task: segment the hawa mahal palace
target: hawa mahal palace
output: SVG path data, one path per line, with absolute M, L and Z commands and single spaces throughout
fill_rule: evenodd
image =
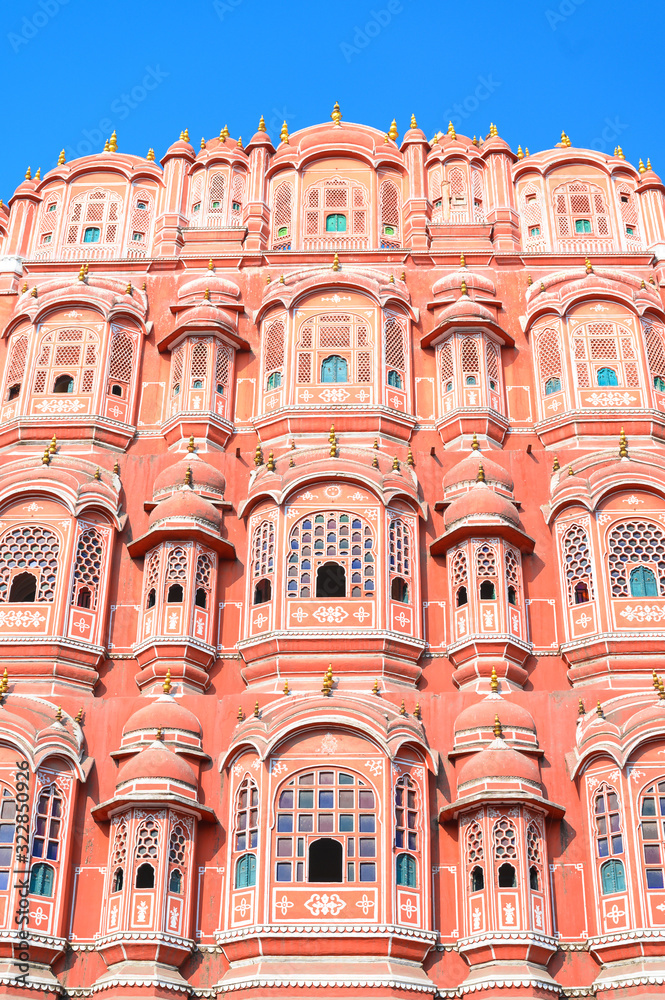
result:
M 160 160 L 119 152 L 115 132 L 100 152 L 25 178 L 0 212 L 0 986 L 2 997 L 221 998 L 256 1000 L 432 1000 L 662 997 L 665 978 L 665 188 L 651 165 L 572 146 L 567 136 L 541 153 L 513 152 L 494 126 L 481 140 L 441 131 L 429 141 L 413 119 L 404 135 L 344 121 L 337 105 L 328 121 L 272 140 L 263 124 L 245 146 L 227 130 L 194 148 L 185 130 Z

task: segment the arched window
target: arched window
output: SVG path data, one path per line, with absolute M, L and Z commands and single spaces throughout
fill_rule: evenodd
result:
M 416 860 L 413 856 L 403 853 L 396 857 L 396 884 L 402 886 L 416 888 L 417 884 L 417 877 Z
M 330 881 L 352 883 L 377 882 L 377 822 L 375 793 L 365 780 L 349 772 L 333 769 L 323 769 L 300 774 L 287 780 L 278 791 L 276 832 L 274 848 L 276 881 L 281 882 Z
M 86 227 L 83 232 L 83 243 L 100 243 L 101 231 L 99 227 Z
M 368 193 L 365 187 L 360 182 L 336 176 L 324 179 L 306 188 L 303 202 L 305 207 L 304 220 L 304 249 L 315 249 L 318 245 L 317 236 L 346 233 L 357 238 L 355 245 L 365 249 L 367 245 L 367 215 Z
M 47 897 L 52 897 L 53 893 L 54 879 L 55 872 L 51 865 L 44 863 L 38 863 L 31 866 L 29 890 L 31 894 Z
M 347 359 L 334 355 L 326 358 L 322 361 L 321 368 L 321 383 L 334 383 L 339 382 L 344 383 L 348 382 L 348 364 Z
M 268 391 L 278 388 L 282 385 L 284 358 L 285 325 L 283 319 L 277 319 L 268 325 L 264 332 L 262 343 L 263 348 L 264 368 L 266 387 Z
M 320 597 L 325 599 L 344 598 L 347 596 L 346 574 L 345 566 L 332 562 L 327 562 L 317 567 L 316 580 L 316 597 Z
M 159 855 L 159 826 L 157 822 L 153 817 L 148 817 L 141 825 L 138 832 L 135 854 L 137 859 L 150 858 L 157 858 Z
M 56 580 L 58 568 L 59 542 L 57 536 L 50 530 L 36 524 L 14 527 L 5 533 L 0 541 L 0 602 L 9 600 L 13 580 L 22 573 L 28 573 L 37 580 L 36 595 L 31 599 L 40 602 L 50 602 L 54 601 Z M 21 593 L 29 593 L 30 581 L 26 580 L 21 586 L 27 588 Z
M 609 554 L 608 558 L 612 597 L 622 597 L 636 596 L 629 592 L 629 582 L 634 567 L 646 564 L 655 578 L 657 586 L 654 596 L 665 597 L 665 535 L 659 526 L 646 521 L 630 521 L 613 527 L 609 537 Z M 646 588 L 646 578 L 641 577 L 642 585 Z
M 111 343 L 110 352 L 108 381 L 110 394 L 117 397 L 128 399 L 134 368 L 134 344 L 130 336 L 121 329 L 115 332 Z
M 512 605 L 517 605 L 520 591 L 520 570 L 519 555 L 516 550 L 511 549 L 507 549 L 505 553 L 505 573 L 508 603 Z
M 642 860 L 648 889 L 665 889 L 664 873 L 665 869 L 665 779 L 647 787 L 640 798 L 640 836 L 642 852 Z
M 167 603 L 182 603 L 184 599 L 184 586 L 187 582 L 188 568 L 188 552 L 179 545 L 169 549 L 166 568 L 166 597 Z
M 499 888 L 511 888 L 517 885 L 516 868 L 509 862 L 517 860 L 517 842 L 515 826 L 506 818 L 502 817 L 495 822 L 493 830 L 494 860 L 497 872 L 497 880 Z
M 604 367 L 597 370 L 597 386 L 616 386 L 620 383 L 618 381 L 617 372 L 613 369 L 608 367 Z
M 182 892 L 182 873 L 176 868 L 171 871 L 169 878 L 169 891 L 178 894 Z
M 409 589 L 406 581 L 399 577 L 393 577 L 391 584 L 391 599 L 403 603 L 409 603 Z
M 66 394 L 91 394 L 94 390 L 99 362 L 99 336 L 91 330 L 63 328 L 46 334 L 41 339 L 35 363 L 33 382 L 33 393 L 38 395 L 47 393 Z
M 105 189 L 94 189 L 74 198 L 70 204 L 68 221 L 65 233 L 65 241 L 67 246 L 90 243 L 102 243 L 106 245 L 117 245 L 121 237 L 122 201 L 115 193 Z
M 596 387 L 614 387 L 641 388 L 641 380 L 634 334 L 626 325 L 609 321 L 581 323 L 572 332 L 572 349 L 578 389 L 586 389 Z
M 235 825 L 235 834 L 234 851 L 244 851 L 256 848 L 258 843 L 258 826 L 259 810 L 258 787 L 248 775 L 243 781 L 238 790 L 236 800 Z
M 478 348 L 478 340 L 470 338 L 465 338 L 461 344 L 461 368 L 463 376 L 463 382 L 465 386 L 476 386 L 480 384 L 480 358 Z
M 395 839 L 395 847 L 400 848 L 406 848 L 412 851 L 418 850 L 418 811 L 417 792 L 415 784 L 410 776 L 406 775 L 397 782 L 395 789 L 395 822 L 396 826 Z
M 171 584 L 168 589 L 167 596 L 167 603 L 182 603 L 184 599 L 184 593 L 182 585 L 178 584 Z
M 19 574 L 13 578 L 8 599 L 9 603 L 30 603 L 34 602 L 36 598 L 37 578 L 34 573 L 25 571 Z
M 516 869 L 512 864 L 504 863 L 498 867 L 498 884 L 499 888 L 513 888 L 517 887 L 517 882 Z
M 403 389 L 406 383 L 407 363 L 407 354 L 408 348 L 405 323 L 402 319 L 394 316 L 388 316 L 384 324 L 385 350 L 385 364 L 387 372 L 387 384 L 391 387 Z
M 454 368 L 452 346 L 450 338 L 442 344 L 437 346 L 437 356 L 441 380 L 442 390 L 444 396 L 453 391 L 454 387 Z
M 253 854 L 245 854 L 237 859 L 235 874 L 235 888 L 242 889 L 251 887 L 256 884 L 256 856 Z
M 644 339 L 646 345 L 648 364 L 653 387 L 658 392 L 665 393 L 665 332 L 660 325 L 643 322 Z
M 496 600 L 496 591 L 495 584 L 489 580 L 481 581 L 479 595 L 481 600 Z
M 529 883 L 532 890 L 538 891 L 542 890 L 543 872 L 542 839 L 540 830 L 533 821 L 527 826 L 527 861 L 529 865 Z
M 272 592 L 271 581 L 268 579 L 262 579 L 257 581 L 254 588 L 253 603 L 255 605 L 259 605 L 270 601 L 272 597 Z
M 477 546 L 475 551 L 476 569 L 476 577 L 480 580 L 479 591 L 479 596 L 481 600 L 496 600 L 497 558 L 495 549 L 489 543 L 482 543 Z
M 609 217 L 604 195 L 600 188 L 594 185 L 577 180 L 573 180 L 556 188 L 553 195 L 557 232 L 558 237 L 573 237 L 590 234 L 596 237 L 610 237 Z
M 472 893 L 484 889 L 484 857 L 483 834 L 481 826 L 475 821 L 469 824 L 466 835 L 466 865 L 470 878 L 470 884 Z
M 72 600 L 78 607 L 96 608 L 100 583 L 104 545 L 102 536 L 97 529 L 90 527 L 84 529 L 79 537 L 76 556 Z M 82 599 L 88 603 L 81 603 Z
M 451 581 L 453 592 L 455 595 L 455 606 L 460 607 L 466 605 L 468 601 L 467 584 L 468 566 L 466 552 L 463 550 L 459 550 L 452 556 L 451 567 Z
M 11 872 L 13 863 L 14 845 L 16 829 L 16 805 L 14 795 L 9 789 L 3 787 L 0 799 L 0 890 L 9 889 Z
M 658 596 L 658 589 L 656 577 L 652 569 L 641 566 L 631 568 L 629 582 L 631 596 L 637 597 L 654 596 Z
M 25 372 L 28 344 L 28 339 L 25 335 L 21 335 L 14 338 L 11 344 L 8 367 L 5 382 L 5 398 L 9 401 L 16 399 L 20 393 L 22 383 L 25 376 Z
M 115 835 L 113 841 L 113 848 L 109 866 L 113 873 L 111 885 L 111 892 L 114 893 L 122 890 L 124 883 L 124 867 L 126 863 L 127 855 L 127 846 L 128 826 L 125 817 L 115 821 Z
M 611 860 L 606 862 L 602 865 L 600 870 L 601 878 L 601 886 L 603 895 L 608 895 L 624 891 L 626 890 L 625 870 L 623 862 L 619 860 Z
M 484 889 L 484 870 L 479 866 L 475 866 L 471 872 L 471 892 L 477 892 Z
M 409 603 L 411 599 L 409 583 L 411 576 L 411 535 L 409 526 L 405 520 L 393 517 L 390 521 L 388 537 L 389 570 L 391 593 L 391 599 L 405 603 Z
M 545 383 L 545 395 L 549 395 L 560 391 L 562 387 L 561 380 L 559 377 L 550 377 Z
M 282 383 L 282 376 L 281 372 L 273 372 L 268 376 L 267 383 L 267 390 L 270 391 L 280 387 Z
M 114 872 L 112 881 L 111 890 L 112 893 L 118 892 L 122 890 L 124 882 L 124 873 L 122 868 L 118 867 Z
M 69 394 L 74 392 L 74 380 L 69 374 L 63 374 L 56 377 L 53 386 L 52 392 L 55 394 Z
M 403 389 L 402 379 L 401 375 L 397 371 L 393 370 L 389 370 L 387 377 L 388 385 L 399 389 Z
M 283 182 L 274 188 L 273 199 L 273 249 L 290 249 L 292 234 L 292 215 L 293 189 L 290 182 Z
M 137 869 L 135 883 L 135 887 L 138 889 L 152 889 L 155 885 L 155 870 L 152 864 L 148 863 L 142 863 Z
M 468 597 L 467 588 L 464 586 L 460 586 L 456 593 L 456 607 L 462 607 L 468 603 Z
M 545 396 L 558 392 L 562 389 L 562 360 L 559 333 L 554 329 L 549 328 L 541 331 L 538 335 L 536 341 L 536 350 L 541 390 Z M 546 410 L 548 416 L 553 414 Z
M 569 605 L 584 603 L 593 598 L 593 588 L 592 565 L 588 535 L 586 529 L 578 524 L 573 524 L 566 531 L 563 538 L 564 568 Z
M 387 179 L 382 181 L 379 187 L 380 232 L 381 236 L 380 244 L 382 248 L 394 248 L 400 245 L 399 237 L 400 227 L 400 203 L 398 187 L 393 181 Z
M 32 856 L 36 858 L 44 858 L 51 861 L 57 861 L 61 839 L 61 826 L 63 811 L 63 799 L 53 785 L 40 793 L 37 804 L 36 817 L 32 846 Z
M 204 609 L 208 608 L 210 595 L 212 588 L 212 575 L 214 567 L 214 556 L 204 552 L 198 555 L 196 564 L 195 585 L 195 605 Z
M 252 550 L 253 598 L 253 604 L 262 604 L 272 599 L 272 582 L 274 570 L 275 544 L 275 526 L 272 520 L 265 519 L 258 524 L 254 530 Z
M 371 597 L 375 590 L 375 568 L 374 537 L 372 529 L 364 519 L 340 511 L 329 511 L 309 515 L 297 523 L 290 532 L 287 574 L 287 596 L 292 597 L 308 598 L 316 596 L 319 579 L 318 572 L 326 563 L 338 567 L 325 572 L 335 575 L 336 584 L 341 590 L 341 580 L 345 580 L 345 595 L 352 598 Z
M 594 815 L 597 857 L 602 858 L 623 854 L 624 849 L 619 801 L 615 790 L 605 785 L 601 785 L 597 791 L 594 800 Z

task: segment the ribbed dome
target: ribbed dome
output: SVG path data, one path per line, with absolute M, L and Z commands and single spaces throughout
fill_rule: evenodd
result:
M 134 732 L 162 729 L 167 730 L 177 730 L 194 734 L 200 738 L 202 734 L 202 729 L 199 721 L 194 714 L 169 695 L 162 695 L 153 702 L 141 708 L 130 717 L 123 728 L 123 737 Z
M 494 323 L 495 321 L 491 312 L 484 306 L 468 297 L 467 295 L 462 295 L 458 300 L 447 307 L 439 314 L 438 319 L 439 325 L 447 321 L 458 320 L 479 320 L 483 322 Z
M 473 450 L 469 456 L 455 465 L 443 477 L 443 487 L 445 491 L 459 484 L 477 482 L 478 466 L 482 463 L 486 482 L 498 483 L 508 491 L 512 493 L 514 487 L 514 483 L 508 472 L 491 459 L 484 455 L 478 450 Z
M 140 753 L 130 759 L 119 771 L 116 788 L 138 779 L 157 779 L 170 780 L 187 785 L 193 788 L 197 788 L 197 779 L 192 769 L 183 758 L 170 751 L 159 742 L 151 744 Z
M 149 519 L 150 527 L 166 519 L 197 519 L 206 521 L 214 528 L 219 530 L 221 523 L 221 514 L 213 507 L 211 503 L 201 497 L 189 487 L 183 487 L 170 497 L 160 502 L 151 513 Z
M 156 501 L 179 490 L 186 481 L 189 469 L 191 469 L 192 479 L 191 489 L 196 493 L 200 493 L 215 499 L 223 499 L 226 483 L 225 479 L 221 472 L 203 460 L 195 453 L 188 454 L 173 465 L 164 470 L 156 477 L 153 487 L 153 499 Z
M 200 296 L 202 299 L 207 289 L 211 294 L 215 293 L 235 298 L 239 297 L 239 287 L 231 281 L 218 275 L 213 271 L 208 270 L 204 274 L 191 279 L 183 284 L 178 291 L 178 299 L 181 300 L 186 298 Z
M 516 779 L 540 786 L 540 779 L 539 768 L 535 761 L 507 745 L 503 740 L 497 739 L 487 748 L 477 753 L 463 765 L 459 774 L 457 783 L 458 791 L 463 786 L 476 781 L 496 781 L 496 779 Z
M 481 482 L 476 484 L 472 489 L 452 502 L 444 514 L 444 525 L 446 529 L 458 520 L 468 517 L 498 517 L 515 525 L 519 525 L 519 517 L 516 509 L 510 501 L 500 496 Z
M 469 289 L 474 290 L 478 290 L 490 296 L 495 296 L 495 286 L 493 281 L 483 275 L 474 272 L 462 267 L 438 279 L 432 287 L 432 292 L 435 296 L 445 292 L 453 290 L 460 291 L 462 281 L 464 281 Z
M 477 703 L 463 710 L 458 716 L 455 722 L 455 733 L 472 730 L 492 730 L 495 723 L 495 718 L 497 715 L 504 730 L 522 729 L 536 734 L 536 727 L 532 716 L 526 709 L 512 701 L 507 701 L 496 695 L 484 699 Z

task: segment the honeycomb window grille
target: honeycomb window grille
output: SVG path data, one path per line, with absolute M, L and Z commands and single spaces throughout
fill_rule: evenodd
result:
M 113 871 L 118 867 L 125 867 L 127 856 L 128 828 L 127 823 L 123 820 L 118 824 L 116 828 L 111 859 L 111 870 Z
M 475 556 L 476 568 L 476 574 L 479 579 L 484 578 L 496 578 L 497 574 L 497 563 L 496 550 L 486 542 L 476 546 Z
M 665 778 L 649 785 L 641 795 L 639 805 L 641 858 L 647 889 L 662 890 L 665 886 Z
M 36 589 L 34 601 L 49 603 L 54 602 L 58 567 L 58 560 L 60 544 L 56 535 L 48 529 L 35 525 L 13 527 L 0 539 L 0 601 L 9 601 L 12 579 L 20 573 L 26 572 L 36 576 Z
M 215 390 L 218 395 L 225 395 L 228 393 L 229 380 L 233 358 L 233 349 L 227 345 L 221 344 L 217 346 L 215 372 Z
M 629 234 L 633 240 L 638 238 L 638 212 L 635 193 L 627 184 L 621 184 L 617 191 L 617 197 L 620 214 L 625 228 L 630 227 L 633 232 Z
M 451 339 L 446 341 L 437 347 L 437 354 L 442 390 L 444 397 L 454 389 L 454 367 L 452 345 Z
M 213 559 L 208 553 L 202 553 L 197 558 L 195 582 L 197 588 L 201 587 L 206 588 L 209 592 L 211 585 L 213 566 Z
M 13 339 L 11 345 L 3 398 L 6 401 L 16 397 L 20 391 L 25 375 L 25 370 L 28 346 L 28 337 L 21 335 Z M 18 392 L 15 390 L 18 386 Z
M 302 384 L 315 384 L 322 385 L 332 381 L 356 383 L 369 383 L 372 379 L 372 362 L 373 338 L 370 326 L 366 319 L 352 314 L 334 313 L 314 316 L 303 322 L 298 332 L 297 345 L 297 383 Z
M 407 360 L 406 329 L 403 321 L 394 317 L 388 317 L 384 324 L 386 380 L 388 385 L 401 389 L 406 388 Z
M 368 228 L 368 211 L 369 198 L 367 188 L 358 181 L 337 177 L 325 179 L 306 189 L 304 203 L 305 207 L 304 222 L 305 245 L 308 237 L 321 237 L 325 235 L 327 242 L 335 243 L 340 238 L 356 237 L 358 242 L 365 246 Z M 334 228 L 328 228 L 328 218 L 334 219 Z
M 381 248 L 391 249 L 399 247 L 401 242 L 400 237 L 400 198 L 397 184 L 391 180 L 386 179 L 381 182 L 379 189 L 380 243 Z
M 563 372 L 561 350 L 559 334 L 556 330 L 549 328 L 540 332 L 536 341 L 536 351 L 538 362 L 539 382 L 542 396 L 546 396 L 561 390 L 563 383 Z
M 134 345 L 131 338 L 123 331 L 119 330 L 114 333 L 111 344 L 109 367 L 109 389 L 113 394 L 115 385 L 121 385 L 121 394 L 124 398 L 128 398 L 134 364 Z
M 629 388 L 641 388 L 641 381 L 638 357 L 632 332 L 627 328 L 617 323 L 607 322 L 597 323 L 596 322 L 578 325 L 572 333 L 572 345 L 578 388 L 582 389 L 608 385 Z
M 277 319 L 269 324 L 264 333 L 263 343 L 265 388 L 269 390 L 280 386 L 282 382 L 284 362 L 285 325 L 283 319 Z
M 523 235 L 526 243 L 540 242 L 542 229 L 542 206 L 540 193 L 536 187 L 532 185 L 527 185 L 522 195 L 522 215 Z M 533 233 L 534 228 L 540 230 L 538 233 Z
M 134 234 L 139 234 L 143 237 L 139 242 L 147 243 L 150 234 L 153 209 L 153 199 L 150 193 L 146 190 L 141 189 L 135 192 L 132 197 L 130 225 L 129 232 L 133 235 L 129 238 L 132 245 L 132 250 L 136 251 L 135 244 Z
M 604 195 L 600 188 L 576 179 L 556 188 L 553 194 L 553 201 L 558 237 L 574 238 L 586 235 L 597 237 L 607 237 L 611 235 L 609 217 Z
M 245 175 L 235 172 L 233 176 L 232 185 L 232 196 L 231 201 L 230 222 L 231 226 L 237 227 L 242 225 L 243 207 L 245 195 Z
M 273 249 L 291 249 L 292 230 L 293 185 L 289 182 L 282 182 L 275 187 L 273 195 Z
M 652 385 L 657 391 L 665 392 L 665 330 L 656 324 L 644 326 L 644 333 L 649 371 Z
M 172 353 L 171 368 L 171 397 L 175 398 L 180 394 L 182 389 L 183 369 L 185 353 L 185 348 L 182 344 Z
M 483 834 L 481 826 L 476 822 L 472 822 L 468 827 L 466 839 L 466 859 L 467 865 L 471 866 L 484 861 L 484 849 Z
M 32 857 L 55 862 L 59 860 L 59 849 L 63 834 L 61 829 L 64 816 L 63 799 L 54 785 L 40 791 L 37 802 L 31 851 Z
M 588 534 L 585 528 L 578 524 L 573 524 L 566 532 L 563 539 L 564 561 L 568 602 L 570 606 L 585 602 L 579 599 L 584 595 L 584 588 L 586 588 L 586 600 L 593 600 L 594 596 L 593 574 L 591 556 Z
M 177 824 L 172 827 L 169 842 L 169 863 L 177 865 L 181 867 L 184 866 L 187 852 L 188 837 L 182 825 Z
M 166 569 L 166 579 L 167 583 L 176 582 L 185 582 L 187 579 L 189 559 L 187 551 L 177 545 L 169 551 Z
M 395 785 L 395 848 L 400 849 L 405 849 L 416 852 L 419 848 L 418 839 L 419 809 L 418 790 L 412 778 L 408 775 L 404 775 Z
M 609 554 L 608 561 L 612 597 L 621 598 L 632 596 L 641 596 L 631 594 L 630 587 L 631 570 L 643 566 L 651 570 L 655 578 L 657 594 L 652 596 L 665 597 L 665 535 L 660 527 L 650 522 L 634 520 L 622 523 L 613 528 L 608 539 Z
M 505 572 L 508 600 L 509 604 L 517 604 L 519 600 L 520 590 L 520 564 L 519 557 L 516 551 L 512 549 L 507 549 L 505 553 Z
M 461 367 L 464 386 L 480 386 L 480 361 L 478 347 L 478 341 L 471 338 L 467 338 L 462 341 L 461 348 Z
M 400 518 L 394 518 L 390 521 L 389 530 L 389 569 L 391 574 L 395 574 L 401 577 L 409 578 L 411 574 L 411 538 L 409 526 Z
M 494 344 L 487 342 L 485 350 L 487 377 L 487 382 L 491 391 L 498 392 L 500 388 L 500 356 L 497 348 Z
M 156 590 L 159 579 L 161 560 L 161 550 L 158 549 L 152 552 L 147 559 L 145 573 L 145 591 L 144 605 L 147 610 L 155 604 Z
M 225 198 L 226 180 L 222 173 L 217 172 L 210 175 L 208 183 L 207 212 L 208 220 L 214 223 L 215 220 L 223 221 L 225 213 Z
M 160 828 L 157 820 L 153 817 L 148 817 L 139 828 L 137 835 L 135 853 L 136 859 L 140 860 L 148 858 L 159 858 L 159 840 Z
M 46 193 L 40 213 L 38 234 L 35 245 L 35 251 L 38 251 L 40 246 L 44 243 L 44 236 L 47 235 L 55 236 L 60 221 L 61 213 L 61 201 L 59 195 Z
M 41 340 L 32 381 L 33 394 L 53 394 L 56 382 L 64 376 L 68 376 L 74 381 L 70 391 L 76 394 L 91 394 L 94 390 L 98 361 L 99 339 L 95 332 L 85 329 L 62 329 L 45 334 Z
M 88 591 L 90 604 L 81 606 L 89 606 L 93 611 L 97 608 L 104 550 L 104 544 L 102 536 L 95 528 L 89 527 L 82 531 L 78 541 L 74 574 L 74 583 L 71 603 L 76 604 L 84 588 Z
M 207 389 L 209 343 L 205 341 L 199 341 L 194 344 L 191 355 L 191 372 L 190 387 L 197 389 Z
M 493 830 L 494 857 L 495 861 L 513 860 L 517 860 L 517 839 L 515 826 L 507 819 L 502 817 L 495 822 Z
M 70 205 L 65 240 L 67 246 L 84 245 L 86 230 L 95 229 L 99 231 L 98 238 L 94 242 L 109 245 L 117 245 L 121 239 L 122 199 L 111 190 L 95 189 L 73 199 Z
M 259 815 L 259 795 L 257 785 L 248 775 L 243 781 L 238 789 L 236 796 L 236 805 L 234 823 L 234 851 L 243 852 L 256 849 L 258 845 Z
M 346 598 L 373 598 L 375 591 L 375 564 L 376 556 L 374 536 L 371 526 L 362 518 L 349 513 L 337 511 L 328 511 L 309 515 L 297 522 L 290 532 L 287 559 L 287 597 L 306 599 L 317 596 L 316 587 L 319 571 L 328 563 L 342 568 L 337 571 L 339 577 L 343 573 Z
M 531 822 L 527 829 L 527 859 L 529 863 L 542 864 L 542 844 L 540 831 L 535 823 Z

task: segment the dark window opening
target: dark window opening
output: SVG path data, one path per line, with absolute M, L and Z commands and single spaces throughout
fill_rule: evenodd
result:
M 153 866 L 147 863 L 144 863 L 137 868 L 135 886 L 138 889 L 149 889 L 154 888 L 155 880 L 155 874 Z
M 510 585 L 508 588 L 508 594 L 507 592 L 508 599 L 508 603 L 512 605 L 516 605 L 517 599 L 516 590 L 514 586 Z
M 78 593 L 76 603 L 78 607 L 89 609 L 91 605 L 92 594 L 90 589 L 86 587 L 82 587 Z
M 156 592 L 153 587 L 149 592 L 147 600 L 146 608 L 149 609 L 155 606 L 156 600 Z
M 346 577 L 345 568 L 338 564 L 330 562 L 324 564 L 318 568 L 316 579 L 316 598 L 344 598 L 346 595 Z
M 468 597 L 467 590 L 465 586 L 461 586 L 458 590 L 456 596 L 456 607 L 462 607 L 468 603 Z
M 74 387 L 74 379 L 68 375 L 61 375 L 56 378 L 53 388 L 53 394 L 62 394 L 73 393 Z
M 505 863 L 498 868 L 498 884 L 499 888 L 513 888 L 517 887 L 516 870 L 511 864 Z
M 257 582 L 254 591 L 253 604 L 257 605 L 265 603 L 271 600 L 272 593 L 271 582 L 267 579 L 262 579 Z
M 343 882 L 343 851 L 341 842 L 328 838 L 323 838 L 312 843 L 309 849 L 309 865 L 308 882 Z
M 8 600 L 11 603 L 30 603 L 36 601 L 37 580 L 34 574 L 27 572 L 23 572 L 13 578 Z
M 169 586 L 167 597 L 167 603 L 182 603 L 184 598 L 184 593 L 182 585 L 178 584 L 173 584 Z
M 123 389 L 121 385 L 117 384 L 113 384 L 111 388 L 111 394 L 118 397 L 122 397 L 123 393 Z
M 178 869 L 174 869 L 170 874 L 169 883 L 169 892 L 182 893 L 182 873 Z
M 530 888 L 533 890 L 540 891 L 540 882 L 538 869 L 534 866 L 531 866 L 529 870 L 529 876 Z
M 403 603 L 408 603 L 409 599 L 408 584 L 402 578 L 396 577 L 392 580 L 391 589 L 391 599 Z
M 480 891 L 484 889 L 484 871 L 479 865 L 473 868 L 471 875 L 471 891 L 474 892 Z
M 281 386 L 282 382 L 282 377 L 281 372 L 274 372 L 269 375 L 267 382 L 267 390 L 270 391 L 275 389 Z
M 15 399 L 19 396 L 21 388 L 21 383 L 16 383 L 9 388 L 7 398 L 8 401 L 11 401 Z
M 201 379 L 194 379 L 192 383 L 192 388 L 195 389 L 199 390 L 203 388 L 203 383 Z
M 477 380 L 475 376 L 471 375 L 465 377 L 465 385 L 470 386 L 476 386 L 477 384 Z
M 589 592 L 587 582 L 578 582 L 574 588 L 574 598 L 575 604 L 581 604 L 589 602 Z
M 480 587 L 480 600 L 496 600 L 496 592 L 494 582 L 487 580 L 481 582 Z
M 395 370 L 391 370 L 388 372 L 387 381 L 389 386 L 401 389 L 403 388 L 403 385 L 401 375 Z
M 117 868 L 113 876 L 112 886 L 111 890 L 113 893 L 121 891 L 123 887 L 124 881 L 124 873 L 122 868 Z
M 195 596 L 195 606 L 205 609 L 207 606 L 207 593 L 205 588 L 197 588 Z

